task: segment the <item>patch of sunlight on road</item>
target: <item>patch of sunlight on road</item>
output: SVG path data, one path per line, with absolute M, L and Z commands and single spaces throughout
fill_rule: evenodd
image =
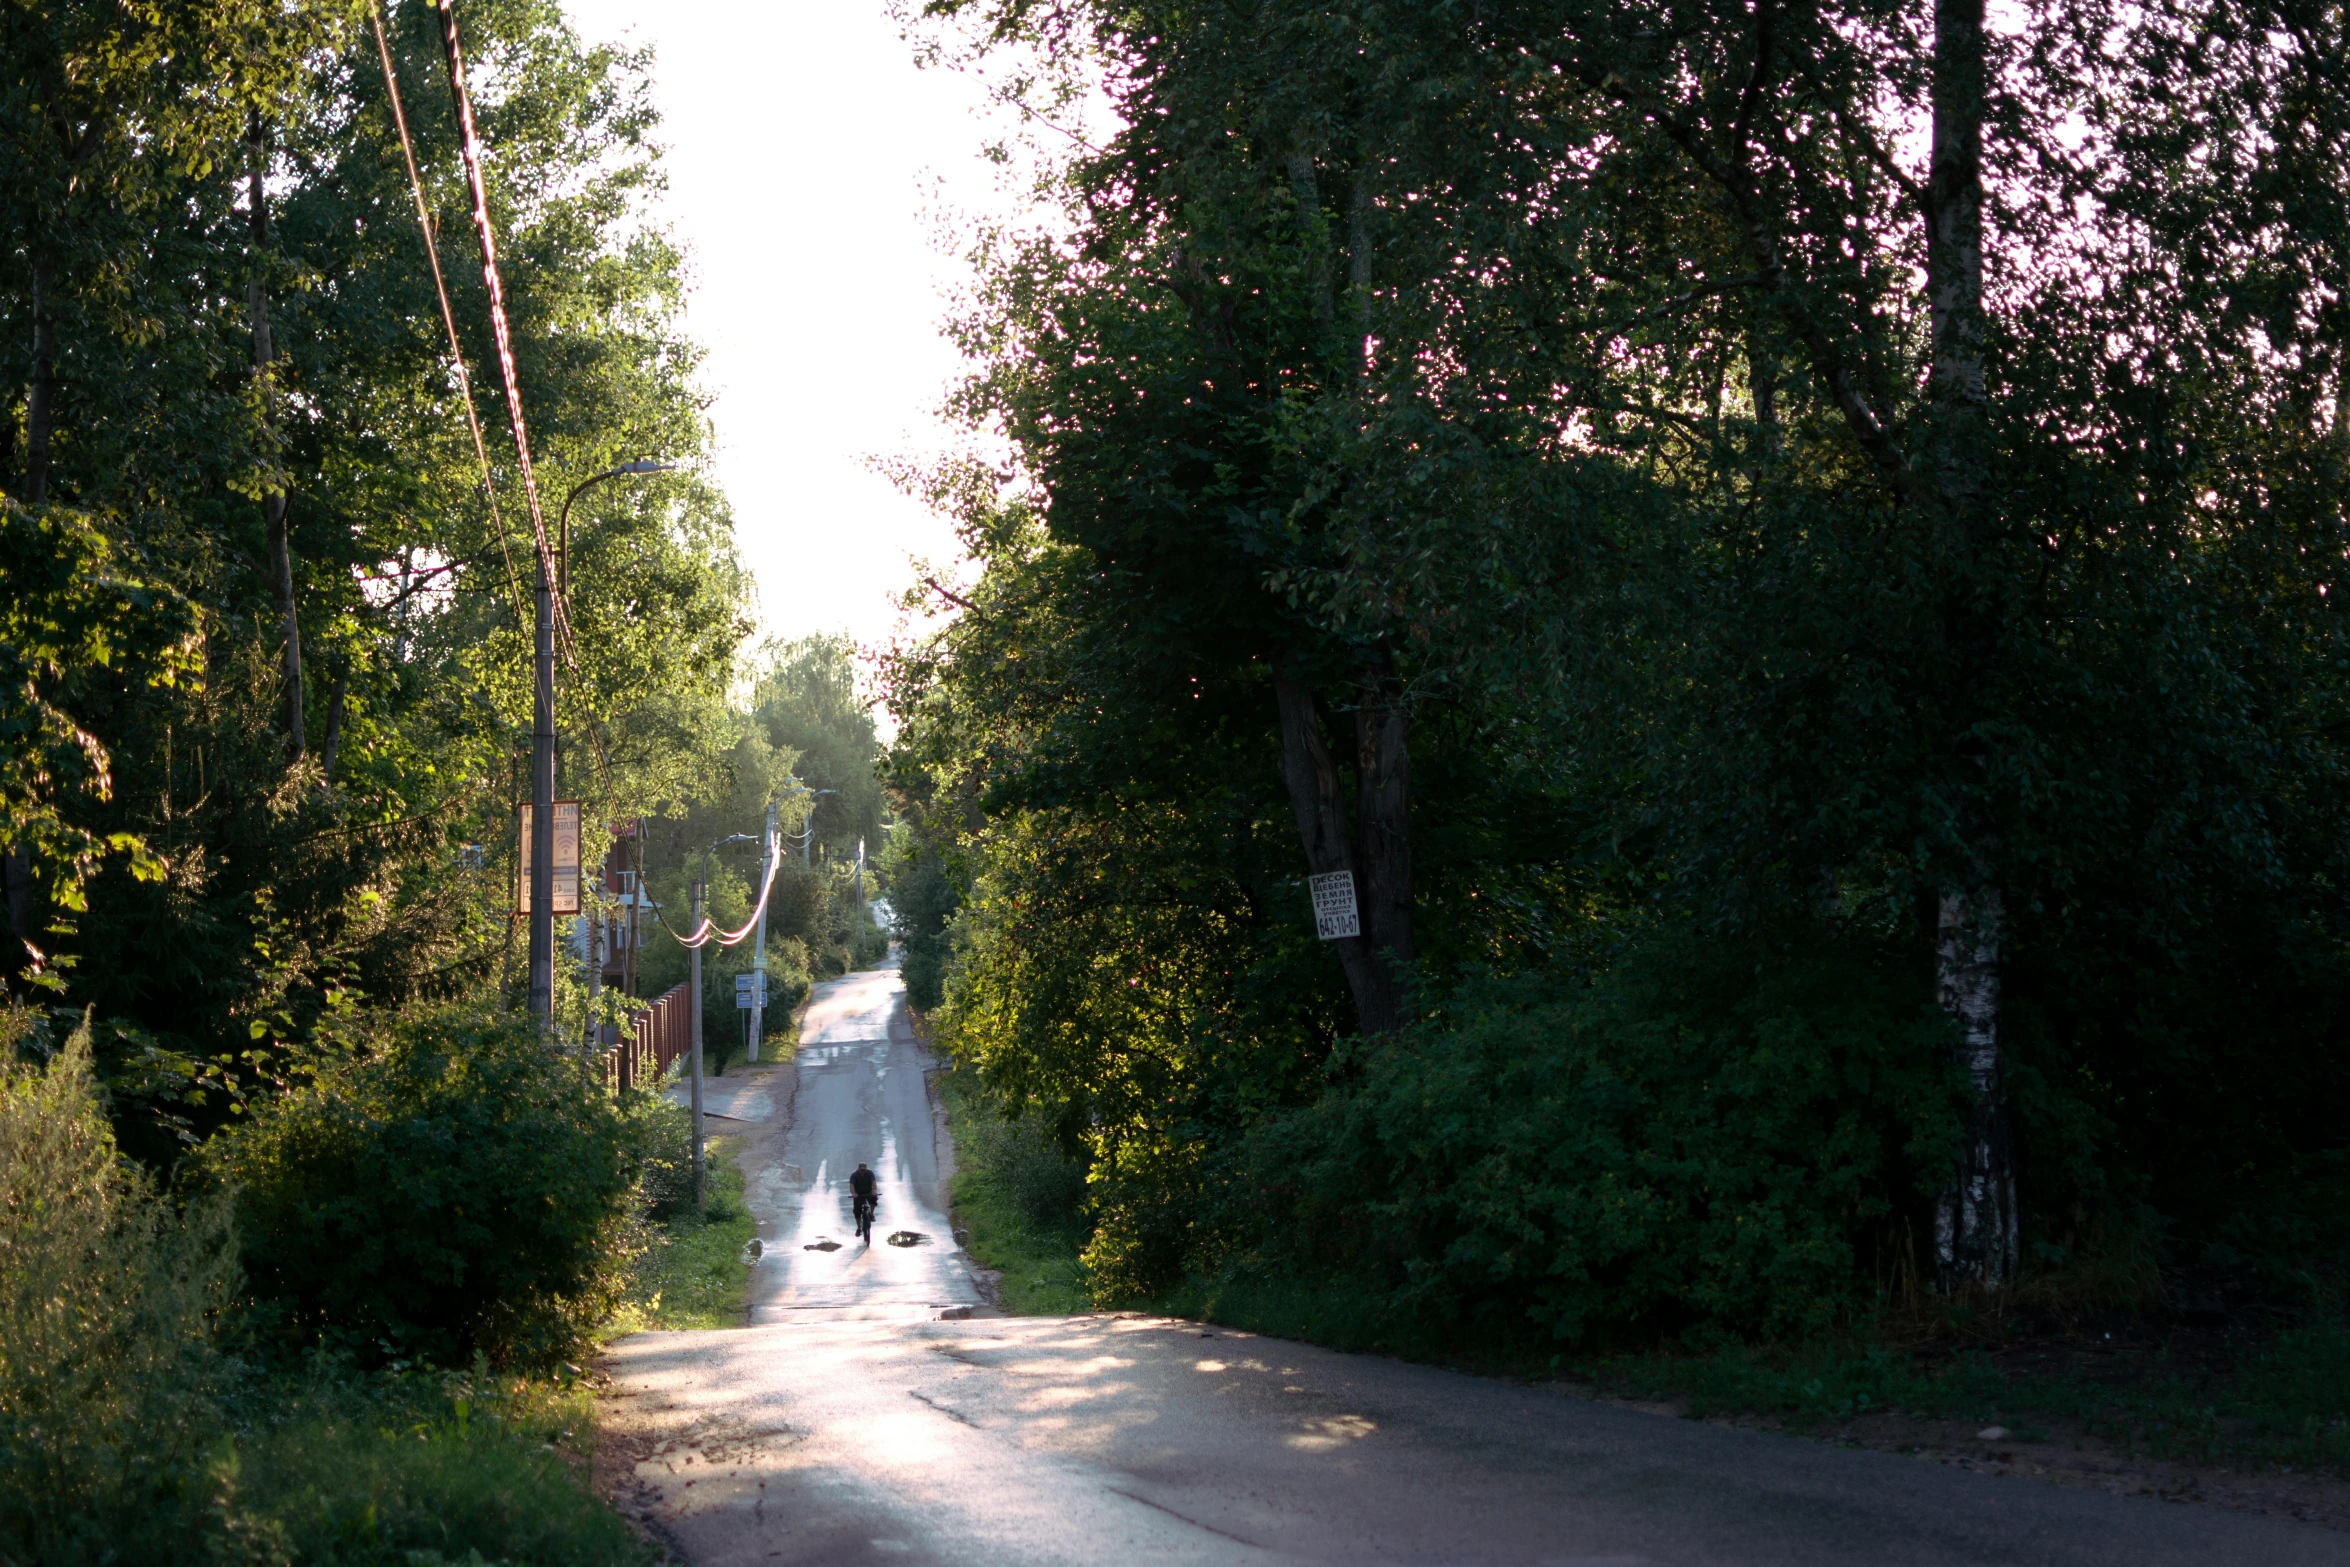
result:
M 1060 1408 L 1121 1396 L 1135 1391 L 1135 1385 L 1129 1381 L 1085 1386 L 1052 1386 L 1036 1390 L 1027 1396 L 1017 1407 L 1023 1412 Z
M 929 1414 L 891 1413 L 841 1423 L 836 1429 L 875 1466 L 894 1469 L 923 1468 L 942 1461 L 949 1455 L 950 1447 L 936 1420 Z
M 1097 1373 L 1104 1371 L 1129 1369 L 1137 1363 L 1132 1359 L 1101 1355 L 1087 1361 L 1074 1363 L 1063 1360 L 1034 1360 L 1014 1362 L 995 1368 L 1012 1374 L 1064 1377 Z
M 1286 1438 L 1286 1445 L 1294 1449 L 1311 1452 L 1337 1449 L 1368 1436 L 1377 1430 L 1376 1423 L 1363 1416 L 1347 1414 L 1307 1422 L 1307 1430 Z

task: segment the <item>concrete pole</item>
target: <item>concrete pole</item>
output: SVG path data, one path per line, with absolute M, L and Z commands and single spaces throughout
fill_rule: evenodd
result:
M 762 902 L 757 921 L 754 951 L 755 988 L 752 994 L 749 1025 L 750 1033 L 747 1055 L 751 1062 L 758 1062 L 760 1043 L 763 1037 L 763 1009 L 765 989 L 764 940 L 767 917 L 766 905 Z M 762 842 L 762 887 L 766 887 L 776 868 L 775 862 L 780 850 L 777 834 L 777 806 L 772 800 L 768 806 Z
M 690 948 L 690 988 L 691 1010 L 690 1031 L 691 1109 L 693 1151 L 692 1166 L 693 1188 L 697 1214 L 704 1210 L 705 1166 L 703 1108 L 703 1026 L 702 943 Z M 694 885 L 689 930 L 698 930 L 700 926 L 709 855 L 705 850 L 701 879 Z
M 583 1036 L 583 1060 L 592 1060 L 599 1039 L 596 1013 L 600 990 L 605 922 L 600 913 L 602 895 L 605 889 L 599 885 L 596 901 L 585 901 L 587 972 L 587 1016 Z M 605 879 L 600 871 L 599 882 Z
M 531 880 L 528 937 L 528 1009 L 550 1032 L 543 1036 L 550 1044 L 559 1036 L 552 1033 L 554 841 L 555 757 L 552 584 L 543 553 L 538 562 L 535 630 L 531 788 L 532 808 Z

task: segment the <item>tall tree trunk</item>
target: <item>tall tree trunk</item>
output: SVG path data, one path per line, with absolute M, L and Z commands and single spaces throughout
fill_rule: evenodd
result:
M 2012 1141 L 2006 1112 L 2000 1042 L 2001 999 L 2001 950 L 2005 921 L 2003 902 L 1996 888 L 1986 884 L 1941 895 L 1937 955 L 1940 1004 L 1960 1024 L 1962 1060 L 1973 1090 L 1957 1184 L 1939 1196 L 1935 1225 L 1938 1270 L 1945 1290 L 1974 1285 L 1997 1290 L 2011 1281 L 2019 1257 Z
M 1347 830 L 1341 781 L 1324 739 L 1321 719 L 1310 691 L 1295 680 L 1287 667 L 1276 663 L 1274 681 L 1283 745 L 1284 775 L 1312 875 L 1345 873 L 1355 880 L 1359 910 L 1364 903 L 1364 878 L 1358 873 Z M 1366 1036 L 1393 1032 L 1402 1022 L 1400 989 L 1374 952 L 1374 923 L 1366 918 L 1361 936 L 1333 941 L 1357 1009 L 1359 1027 Z M 1409 941 L 1407 900 L 1405 940 Z M 1398 772 L 1395 785 L 1400 792 L 1402 780 Z M 1403 865 L 1408 879 L 1408 855 Z
M 47 280 L 45 266 L 36 258 L 30 269 L 30 302 L 32 317 L 32 362 L 26 409 L 26 447 L 22 499 L 29 505 L 42 505 L 46 498 L 54 417 L 55 331 L 51 305 L 44 286 Z
M 345 716 L 348 682 L 348 664 L 337 658 L 331 683 L 324 736 L 320 752 L 321 784 L 331 786 Z
M 1944 616 L 1949 678 L 1960 696 L 1995 673 L 1998 610 L 1991 582 L 1988 415 L 1984 320 L 1982 134 L 1987 82 L 1983 0 L 1936 0 L 1932 91 L 1932 142 L 1925 203 L 1931 348 L 1925 500 L 1947 583 Z M 2011 1281 L 2019 1249 L 2012 1149 L 2004 1101 L 2000 964 L 2006 931 L 2004 901 L 1992 870 L 1995 846 L 1985 807 L 1973 803 L 1962 814 L 1967 866 L 1940 892 L 1936 967 L 1940 1004 L 1959 1026 L 1963 1062 L 1975 1091 L 1958 1182 L 1939 1199 L 1936 1220 L 1936 1259 L 1944 1288 L 2002 1287 Z M 1953 757 L 1957 767 L 1979 773 L 1982 758 L 1970 748 Z
M 267 539 L 273 587 L 281 623 L 288 761 L 298 761 L 306 750 L 300 634 L 286 516 L 287 499 L 282 488 L 272 490 L 266 500 Z M 273 392 L 268 380 L 274 355 L 266 295 L 261 276 L 269 241 L 265 179 L 268 162 L 267 137 L 257 115 L 248 124 L 248 144 L 251 156 L 249 180 L 249 220 L 254 242 L 253 270 L 248 282 L 248 303 L 253 342 L 254 371 L 264 400 L 265 422 Z
M 1374 673 L 1364 678 L 1357 716 L 1357 820 L 1362 870 L 1361 902 L 1364 930 L 1374 961 L 1392 988 L 1399 984 L 1398 971 L 1414 961 L 1413 882 L 1409 811 L 1408 717 L 1392 677 Z
M 1776 404 L 1777 381 L 1776 368 L 1765 345 L 1763 332 L 1758 328 L 1749 331 L 1747 346 L 1749 388 L 1755 421 L 1754 463 L 1758 470 L 1777 458 L 1782 450 L 1782 438 Z
M 0 975 L 12 976 L 38 960 L 38 950 L 32 941 L 36 890 L 30 849 L 19 843 L 0 856 L 0 883 L 4 883 L 6 920 L 12 938 L 5 961 L 0 963 Z

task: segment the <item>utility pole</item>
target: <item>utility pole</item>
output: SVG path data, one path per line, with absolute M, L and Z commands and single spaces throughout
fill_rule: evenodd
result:
M 697 1214 L 703 1211 L 705 1179 L 702 1066 L 703 1062 L 703 1029 L 702 942 L 698 940 L 690 950 L 691 1028 L 690 1032 L 691 1108 L 693 1152 L 692 1157 L 692 1183 Z M 690 929 L 699 934 L 709 853 L 705 850 L 701 878 L 694 883 Z
M 532 797 L 534 810 L 530 943 L 530 1011 L 551 1024 L 552 1009 L 555 745 L 554 726 L 554 559 L 543 543 L 537 554 Z M 558 525 L 567 574 L 568 512 L 584 489 L 613 478 L 668 471 L 674 466 L 645 460 L 620 465 L 583 480 L 566 495 Z
M 551 1029 L 553 980 L 554 822 L 555 766 L 552 581 L 547 553 L 537 554 L 531 791 L 532 803 L 531 889 L 527 961 L 530 1013 Z
M 601 916 L 604 874 L 599 870 L 597 896 L 592 902 L 583 899 L 586 924 L 587 1002 L 585 1027 L 583 1031 L 583 1064 L 592 1058 L 598 1040 L 597 1005 L 600 995 L 605 921 Z
M 623 989 L 632 1005 L 637 996 L 637 955 L 641 940 L 639 921 L 643 897 L 643 851 L 644 819 L 640 816 L 632 820 L 631 835 L 631 857 L 632 869 L 628 918 L 627 945 L 623 958 Z
M 746 835 L 736 834 L 706 846 L 693 894 L 690 929 L 697 938 L 690 949 L 691 1027 L 691 1103 L 693 1142 L 693 1181 L 697 1214 L 703 1209 L 705 1191 L 705 1174 L 703 1088 L 704 1049 L 702 955 L 711 933 L 702 930 L 709 862 L 714 849 L 725 844 L 753 841 Z
M 809 791 L 802 785 L 802 792 L 810 796 L 810 804 L 803 822 L 803 866 L 812 864 L 812 848 L 814 833 L 814 817 L 815 800 L 823 796 L 835 794 L 836 790 L 828 789 Z
M 764 941 L 767 919 L 766 898 L 762 896 L 757 922 L 754 950 L 755 983 L 749 1017 L 748 1059 L 756 1063 L 763 1034 L 763 1017 L 765 990 Z M 771 800 L 768 805 L 762 840 L 762 887 L 768 887 L 775 870 L 775 861 L 780 854 L 776 803 Z

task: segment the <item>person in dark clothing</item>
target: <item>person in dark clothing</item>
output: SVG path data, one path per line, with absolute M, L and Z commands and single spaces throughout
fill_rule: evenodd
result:
M 860 1238 L 869 1244 L 871 1237 L 871 1227 L 877 1203 L 877 1179 L 865 1163 L 860 1162 L 850 1178 L 855 1226 Z

